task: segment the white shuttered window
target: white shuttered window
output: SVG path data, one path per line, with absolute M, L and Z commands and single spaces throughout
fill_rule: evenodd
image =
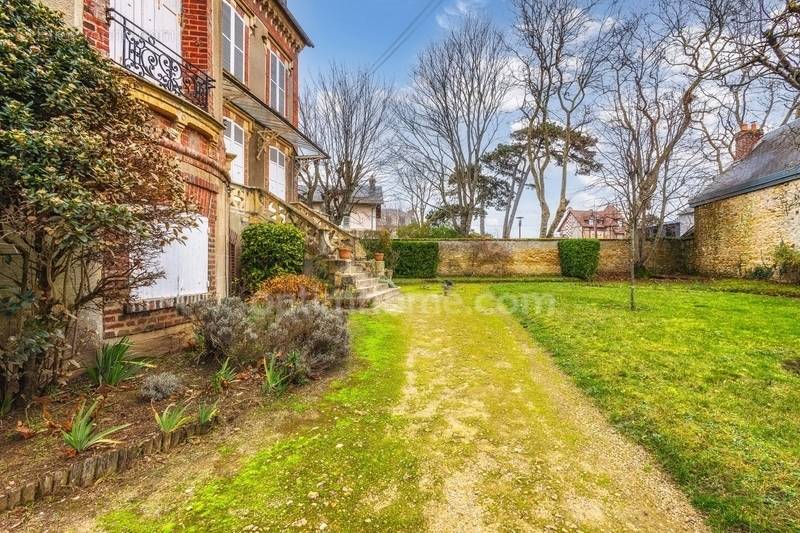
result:
M 136 299 L 142 300 L 170 298 L 180 296 L 206 294 L 208 290 L 208 258 L 209 226 L 207 217 L 198 216 L 196 220 L 196 227 L 183 230 L 182 235 L 184 240 L 174 242 L 164 248 L 155 261 L 155 267 L 163 272 L 163 276 L 152 285 L 137 289 Z
M 243 82 L 245 81 L 244 68 L 245 70 L 245 31 L 246 25 L 244 19 L 240 13 L 238 13 L 234 5 L 223 0 L 222 5 L 223 66 L 225 70 L 231 73 L 238 79 Z

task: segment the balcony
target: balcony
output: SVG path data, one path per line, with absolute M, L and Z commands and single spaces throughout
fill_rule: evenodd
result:
M 114 9 L 107 10 L 110 27 L 111 58 L 127 70 L 182 98 L 208 112 L 209 91 L 214 87 L 214 80 L 199 68 L 185 60 L 182 56 Z

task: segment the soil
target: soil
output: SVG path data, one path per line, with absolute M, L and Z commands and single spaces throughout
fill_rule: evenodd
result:
M 170 404 L 189 404 L 187 415 L 194 416 L 201 401 L 213 402 L 220 398 L 220 410 L 229 415 L 236 411 L 261 402 L 263 398 L 258 389 L 259 380 L 252 379 L 249 372 L 242 372 L 223 394 L 217 395 L 211 388 L 211 377 L 218 366 L 210 364 L 195 365 L 193 354 L 171 356 L 169 364 L 155 362 L 155 366 L 115 387 L 95 387 L 85 374 L 72 380 L 58 393 L 38 398 L 26 406 L 15 409 L 0 420 L 0 469 L 1 489 L 36 480 L 45 473 L 62 469 L 115 446 L 116 444 L 98 445 L 78 455 L 64 444 L 59 426 L 68 423 L 83 401 L 90 405 L 97 399 L 101 401 L 95 420 L 99 429 L 126 424 L 130 425 L 108 437 L 121 443 L 138 442 L 158 432 L 153 410 L 161 412 Z M 183 388 L 172 397 L 152 403 L 140 396 L 139 389 L 146 376 L 167 371 L 178 375 Z M 32 433 L 31 438 L 24 438 L 18 427 L 28 434 Z

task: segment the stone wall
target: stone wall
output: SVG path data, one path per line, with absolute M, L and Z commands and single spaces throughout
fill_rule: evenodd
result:
M 557 239 L 513 239 L 511 240 L 444 240 L 439 242 L 440 263 L 438 271 L 439 276 L 523 276 L 560 275 L 560 266 Z M 651 255 L 648 267 L 653 273 L 676 273 L 685 271 L 686 242 L 677 240 L 665 240 Z M 626 240 L 601 240 L 599 275 L 622 275 L 628 272 L 630 267 L 630 243 Z
M 782 240 L 796 247 L 800 246 L 800 183 L 795 181 L 707 204 L 695 208 L 695 252 L 692 262 L 695 271 L 705 275 L 742 276 L 757 265 L 771 264 L 773 250 Z

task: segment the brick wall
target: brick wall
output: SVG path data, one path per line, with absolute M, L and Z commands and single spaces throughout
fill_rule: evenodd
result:
M 210 71 L 212 60 L 211 56 L 212 50 L 210 4 L 205 0 L 182 0 L 182 29 L 181 52 L 183 57 L 192 64 L 204 71 Z
M 106 0 L 84 0 L 83 15 L 83 31 L 85 36 L 93 47 L 105 54 L 109 54 L 109 26 L 106 17 L 106 10 L 108 7 Z
M 800 181 L 795 181 L 700 206 L 695 209 L 695 247 L 692 265 L 699 274 L 709 275 L 742 276 L 757 265 L 771 264 L 772 251 L 782 240 L 796 247 L 800 247 Z
M 558 240 L 550 239 L 522 239 L 501 240 L 449 240 L 439 241 L 440 261 L 438 272 L 439 276 L 519 276 L 560 275 L 560 266 L 558 250 Z M 628 240 L 601 240 L 599 273 L 605 275 L 622 275 L 628 273 L 630 266 L 630 246 Z M 652 253 L 647 267 L 654 273 L 677 273 L 685 270 L 685 242 L 677 240 L 664 240 L 659 248 Z

